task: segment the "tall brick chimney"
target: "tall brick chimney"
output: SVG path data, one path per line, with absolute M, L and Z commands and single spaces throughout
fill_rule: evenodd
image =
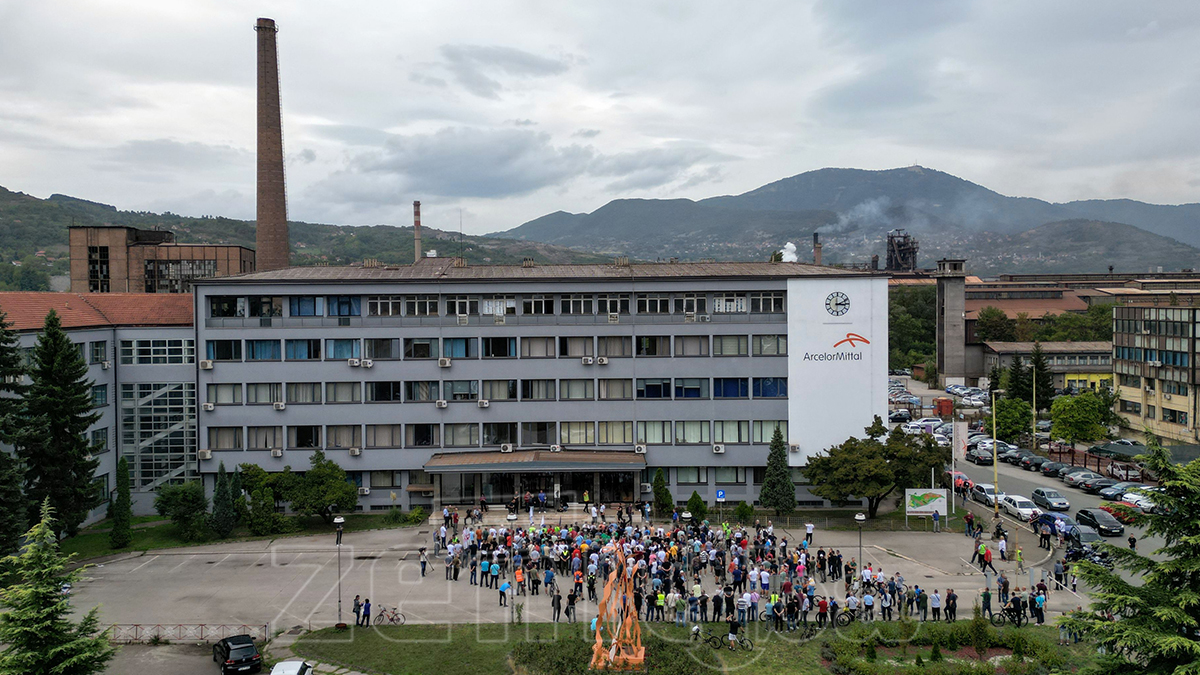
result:
M 258 18 L 255 28 L 257 35 L 257 203 L 256 226 L 256 270 L 263 271 L 289 267 L 289 250 L 278 68 L 276 42 L 277 29 L 274 20 L 267 18 Z
M 420 210 L 420 201 L 413 201 L 414 221 L 414 262 L 420 262 L 423 254 L 422 247 L 421 217 Z

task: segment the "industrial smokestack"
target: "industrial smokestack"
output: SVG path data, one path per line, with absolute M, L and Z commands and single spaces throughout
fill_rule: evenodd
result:
M 420 262 L 423 254 L 422 249 L 421 226 L 420 201 L 413 201 L 414 227 L 414 262 Z
M 257 161 L 256 268 L 260 271 L 289 267 L 289 246 L 286 201 L 276 38 L 277 29 L 274 20 L 267 18 L 258 18 L 255 28 L 257 35 Z
M 813 257 L 815 265 L 822 265 L 822 245 L 819 240 L 819 233 L 813 233 Z

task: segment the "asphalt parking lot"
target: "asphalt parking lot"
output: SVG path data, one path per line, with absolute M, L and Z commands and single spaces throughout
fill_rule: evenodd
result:
M 123 645 L 105 672 L 109 675 L 194 675 L 201 673 L 208 675 L 217 671 L 211 660 L 211 645 L 181 644 L 172 644 L 159 646 L 139 645 Z

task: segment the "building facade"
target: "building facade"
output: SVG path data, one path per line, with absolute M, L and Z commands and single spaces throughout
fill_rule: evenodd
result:
M 794 263 L 707 263 L 473 267 L 452 259 L 425 258 L 411 266 L 388 268 L 295 268 L 196 282 L 200 471 L 210 482 L 219 464 L 255 463 L 270 471 L 306 469 L 313 449 L 322 449 L 359 484 L 363 509 L 505 501 L 517 492 L 542 490 L 577 503 L 586 490 L 593 500 L 628 501 L 642 498 L 660 467 L 677 501 L 696 493 L 712 504 L 721 489 L 730 503 L 756 500 L 772 435 L 778 428 L 788 442 L 792 467 L 856 433 L 886 411 L 887 285 L 885 277 Z M 822 503 L 801 486 L 796 497 L 803 504 Z
M 196 477 L 196 366 L 191 296 L 153 296 L 121 294 L 25 293 L 0 293 L 0 307 L 18 333 L 20 346 L 29 362 L 48 311 L 58 312 L 64 329 L 87 364 L 94 405 L 101 417 L 86 431 L 101 462 L 95 474 L 97 490 L 106 498 L 115 487 L 117 460 L 124 456 L 130 463 L 135 510 L 139 513 L 152 513 L 152 491 L 163 483 Z M 93 510 L 87 523 L 105 517 L 105 505 Z
M 255 271 L 255 251 L 241 246 L 196 244 L 175 244 L 173 232 L 144 230 L 121 226 L 79 226 L 69 228 L 70 262 L 70 291 L 74 293 L 190 293 L 193 279 L 249 273 Z
M 1145 306 L 1114 306 L 1113 368 L 1118 398 L 1117 411 L 1124 419 L 1128 428 L 1137 433 L 1147 430 L 1160 438 L 1165 443 L 1189 444 L 1198 441 L 1195 425 L 1197 410 L 1195 354 L 1197 328 L 1200 324 L 1200 310 L 1191 307 Z
M 1094 390 L 1099 387 L 1112 388 L 1113 377 L 1112 358 L 1112 343 L 1100 341 L 1082 341 L 1078 342 L 1040 342 L 1053 382 L 1054 389 Z M 1003 370 L 1011 366 L 1014 358 L 1021 358 L 1026 365 L 1030 364 L 1035 342 L 1009 342 L 989 341 L 984 344 L 984 368 L 985 374 L 997 367 Z

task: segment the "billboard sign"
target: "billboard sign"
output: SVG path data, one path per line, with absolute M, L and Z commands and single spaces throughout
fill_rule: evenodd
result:
M 944 518 L 948 512 L 948 500 L 947 489 L 905 489 L 905 502 L 906 516 L 931 516 L 935 510 Z

